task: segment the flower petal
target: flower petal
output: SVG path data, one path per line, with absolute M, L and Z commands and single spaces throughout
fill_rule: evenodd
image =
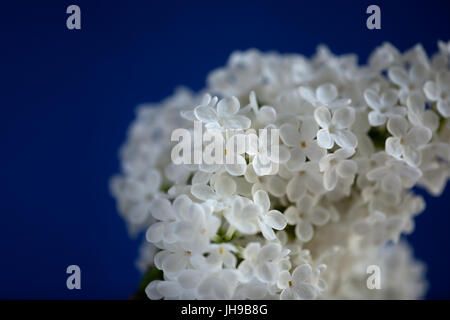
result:
M 263 222 L 259 222 L 259 226 L 262 233 L 265 239 L 266 238 L 268 240 L 275 240 L 276 238 L 276 236 L 272 228 L 270 227 L 264 223 Z
M 424 85 L 423 90 L 427 98 L 433 101 L 439 100 L 440 90 L 436 83 L 432 81 L 427 81 Z
M 317 291 L 318 291 L 316 287 L 308 283 L 302 283 L 301 285 L 297 286 L 296 287 L 297 290 L 296 291 L 299 296 L 300 299 L 305 300 L 312 300 L 316 298 L 318 293 Z
M 280 127 L 280 137 L 283 142 L 284 143 L 289 146 L 297 146 L 300 142 L 300 134 L 297 127 L 292 124 L 288 123 L 284 124 Z
M 266 191 L 263 190 L 259 190 L 254 193 L 253 198 L 254 203 L 262 207 L 263 211 L 266 212 L 269 210 L 270 206 L 270 200 L 268 195 Z
M 164 198 L 155 198 L 151 203 L 150 207 L 150 211 L 152 215 L 154 218 L 162 221 L 166 221 L 173 217 L 174 215 L 170 202 L 170 201 Z
M 348 178 L 354 176 L 357 170 L 357 165 L 355 161 L 351 160 L 342 160 L 337 164 L 336 169 L 336 171 L 339 176 L 343 178 Z
M 312 267 L 308 264 L 302 264 L 295 269 L 292 275 L 292 279 L 294 286 L 298 286 L 304 283 L 310 282 L 312 280 L 313 272 Z
M 385 145 L 386 153 L 387 153 L 395 158 L 400 159 L 402 154 L 403 154 L 403 147 L 400 141 L 400 138 L 394 137 L 388 137 L 390 138 L 386 139 Z
M 446 118 L 450 117 L 450 100 L 442 101 L 441 99 L 437 104 L 437 108 L 440 114 Z
M 385 124 L 387 120 L 387 116 L 379 112 L 374 110 L 374 111 L 369 112 L 368 117 L 369 122 L 371 126 L 379 126 Z
M 196 288 L 200 281 L 202 277 L 202 273 L 200 271 L 196 270 L 184 270 L 178 275 L 177 280 L 181 287 L 185 289 L 191 289 Z
M 331 114 L 328 108 L 323 106 L 316 108 L 314 112 L 314 118 L 319 125 L 323 128 L 327 129 L 331 123 Z
M 222 126 L 227 129 L 243 130 L 248 129 L 251 125 L 251 120 L 248 118 L 244 116 L 240 115 L 234 115 L 229 117 L 222 119 Z
M 214 186 L 218 194 L 222 196 L 223 197 L 228 197 L 232 195 L 236 192 L 236 188 L 237 188 L 235 181 L 231 177 L 224 175 L 223 175 L 218 178 L 217 179 Z
M 406 137 L 406 140 L 409 145 L 417 148 L 426 144 L 431 140 L 432 134 L 431 130 L 425 127 L 422 127 L 416 126 L 412 128 L 411 128 L 408 133 Z
M 292 171 L 296 171 L 300 169 L 304 162 L 305 162 L 306 158 L 305 150 L 302 148 L 299 147 L 292 149 L 290 153 L 290 157 L 287 163 L 287 167 Z M 320 148 L 320 150 L 324 150 L 322 149 Z
M 405 70 L 403 68 L 396 66 L 389 68 L 388 73 L 388 75 L 392 82 L 402 87 L 406 87 L 408 85 L 409 81 L 409 77 Z
M 299 92 L 301 96 L 302 97 L 307 101 L 313 104 L 316 102 L 316 97 L 313 89 L 309 87 L 303 87 L 303 86 L 299 88 Z
M 324 208 L 320 207 L 318 207 L 314 209 L 311 216 L 311 223 L 312 223 L 317 226 L 322 226 L 326 224 L 329 220 L 331 215 L 330 215 L 329 211 Z
M 334 143 L 334 141 L 332 137 L 327 129 L 320 129 L 317 133 L 317 142 L 319 146 L 325 149 L 330 149 L 333 147 Z
M 304 242 L 307 242 L 311 240 L 313 236 L 314 232 L 313 226 L 312 226 L 310 222 L 303 220 L 299 222 L 298 223 L 295 228 L 295 233 L 298 239 Z
M 338 178 L 336 171 L 332 168 L 330 169 L 325 171 L 324 173 L 323 180 L 325 189 L 329 191 L 333 190 L 335 188 L 337 184 Z
M 332 101 L 336 99 L 338 95 L 338 92 L 336 86 L 330 83 L 325 83 L 327 84 L 320 85 L 316 90 L 316 94 L 317 98 L 320 102 L 324 104 L 328 104 Z
M 205 184 L 196 184 L 191 187 L 191 193 L 197 198 L 204 201 L 217 199 L 218 198 L 213 188 Z
M 288 287 L 281 292 L 280 297 L 281 300 L 298 300 L 299 298 L 297 293 L 292 288 Z
M 217 121 L 217 116 L 216 111 L 212 108 L 208 106 L 199 106 L 194 109 L 194 114 L 197 119 L 205 123 L 208 123 Z
M 164 227 L 165 226 L 164 223 L 160 222 L 155 222 L 157 223 L 153 223 L 147 230 L 146 235 L 146 239 L 147 241 L 152 243 L 156 243 L 162 240 L 163 239 Z
M 226 164 L 224 165 L 226 170 L 230 175 L 235 176 L 239 176 L 244 175 L 245 172 L 247 167 L 247 164 L 246 159 L 239 155 L 236 155 L 235 160 L 236 160 L 234 164 Z
M 282 213 L 277 210 L 270 210 L 264 217 L 264 223 L 276 230 L 282 230 L 286 227 L 287 223 L 287 219 L 286 218 Z
M 401 137 L 405 137 L 407 133 L 408 124 L 405 118 L 401 116 L 393 116 L 388 120 L 387 124 L 387 128 L 388 130 L 393 136 L 401 138 Z
M 218 102 L 217 107 L 217 114 L 222 117 L 228 117 L 234 115 L 238 112 L 240 108 L 240 104 L 238 99 L 236 97 L 232 96 L 232 97 L 222 99 Z
M 264 106 L 260 108 L 257 114 L 257 121 L 263 125 L 268 124 L 275 122 L 276 118 L 276 112 L 274 108 L 269 106 Z
M 353 123 L 355 120 L 355 113 L 354 108 L 350 107 L 341 107 L 336 110 L 335 111 L 332 118 L 332 123 L 339 129 L 350 128 Z
M 366 89 L 364 92 L 364 98 L 366 102 L 369 106 L 370 107 L 375 110 L 380 110 L 382 109 L 382 105 L 380 104 L 380 100 L 378 95 L 377 92 L 371 89 Z
M 356 137 L 354 133 L 349 130 L 345 129 L 343 130 L 339 130 L 334 134 L 332 136 L 337 144 L 342 148 L 347 149 L 355 149 L 358 143 L 357 137 Z
M 289 181 L 287 185 L 287 196 L 290 202 L 295 202 L 298 200 L 305 194 L 307 189 L 306 182 L 305 178 L 300 176 L 301 175 L 297 175 Z

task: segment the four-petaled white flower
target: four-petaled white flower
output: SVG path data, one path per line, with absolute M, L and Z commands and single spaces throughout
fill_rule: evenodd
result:
M 403 115 L 407 112 L 405 108 L 400 106 L 396 106 L 398 98 L 398 94 L 396 90 L 392 89 L 384 91 L 381 95 L 372 89 L 366 89 L 364 93 L 364 97 L 366 102 L 372 110 L 368 115 L 368 119 L 371 126 L 379 126 L 385 124 L 390 117 L 394 115 Z
M 284 124 L 280 127 L 280 137 L 284 144 L 290 147 L 290 157 L 286 164 L 288 169 L 292 171 L 298 171 L 307 158 L 312 161 L 317 161 L 327 153 L 320 147 L 315 139 L 317 131 L 317 126 L 313 119 L 303 119 L 300 131 L 299 132 L 298 127 L 290 123 Z
M 326 106 L 333 109 L 336 108 L 349 105 L 351 103 L 351 99 L 345 98 L 338 99 L 338 90 L 334 84 L 330 83 L 326 83 L 317 87 L 315 91 L 309 87 L 300 87 L 300 93 L 303 98 L 316 107 L 322 106 Z
M 332 116 L 328 107 L 317 107 L 314 113 L 314 118 L 321 128 L 317 133 L 317 142 L 322 148 L 331 149 L 335 143 L 342 148 L 356 148 L 358 142 L 356 136 L 350 129 L 355 119 L 355 112 L 353 108 L 349 107 L 341 107 L 335 110 Z
M 180 242 L 180 246 L 186 251 L 191 252 L 203 252 L 208 246 L 211 238 L 215 236 L 220 225 L 220 221 L 217 217 L 213 215 L 210 206 L 194 203 L 185 195 L 180 195 L 174 202 L 172 206 L 167 199 L 159 198 L 152 201 L 151 212 L 154 218 L 161 221 L 153 224 L 147 231 L 147 240 L 158 245 L 159 242 L 168 243 Z
M 447 118 L 450 117 L 450 71 L 443 71 L 437 74 L 436 81 L 429 81 L 425 83 L 424 87 L 424 91 L 428 99 L 437 102 L 437 108 L 441 115 Z
M 253 210 L 257 210 L 258 222 L 259 227 L 264 237 L 269 240 L 277 239 L 273 229 L 279 230 L 283 230 L 286 226 L 287 222 L 286 218 L 280 211 L 276 210 L 270 210 L 270 200 L 267 192 L 261 190 L 257 190 L 253 196 L 254 205 Z
M 423 84 L 425 83 L 428 74 L 427 69 L 423 64 L 417 63 L 410 68 L 408 72 L 403 68 L 398 66 L 394 66 L 388 69 L 388 74 L 389 78 L 396 84 L 401 88 L 398 94 L 400 101 L 404 104 L 409 96 L 409 95 L 414 94 L 423 94 L 422 91 Z
M 313 270 L 309 264 L 303 264 L 296 267 L 291 276 L 289 272 L 285 271 L 281 276 L 283 279 L 283 290 L 280 297 L 283 300 L 311 300 L 316 298 L 320 293 L 326 289 L 326 285 L 324 281 L 319 275 L 325 270 L 325 265 L 320 265 Z
M 425 127 L 419 126 L 414 126 L 408 130 L 408 122 L 404 117 L 396 116 L 389 119 L 387 126 L 388 131 L 393 135 L 386 140 L 386 152 L 393 157 L 400 160 L 404 160 L 408 165 L 416 167 L 421 163 L 421 155 L 420 148 L 430 141 L 432 134 L 431 130 Z
M 232 129 L 236 130 L 243 129 L 248 129 L 251 123 L 250 119 L 244 116 L 237 114 L 240 108 L 239 100 L 235 97 L 225 98 L 218 101 L 217 97 L 212 98 L 208 95 L 205 95 L 201 105 L 197 106 L 194 110 L 194 114 L 196 118 L 204 123 L 206 128 L 211 129 L 221 129 L 219 130 Z
M 262 247 L 260 243 L 253 242 L 248 244 L 243 253 L 243 257 L 244 259 L 239 266 L 238 269 L 241 273 L 243 282 L 248 282 L 255 278 L 262 283 L 276 284 L 279 280 L 280 273 L 288 270 L 291 267 L 288 256 L 290 249 L 284 249 L 282 245 L 274 242 L 266 244 Z
M 324 173 L 323 179 L 323 183 L 326 190 L 333 190 L 336 186 L 339 179 L 348 179 L 353 178 L 357 170 L 357 163 L 354 161 L 348 158 L 354 154 L 354 150 L 349 148 L 345 149 L 340 149 L 333 153 L 328 154 L 320 160 L 319 165 L 320 171 Z
M 330 214 L 328 210 L 320 206 L 316 206 L 311 196 L 305 196 L 298 201 L 296 206 L 292 206 L 288 207 L 284 213 L 288 221 L 288 224 L 295 226 L 295 233 L 299 240 L 303 242 L 309 242 L 313 238 L 314 234 L 314 226 L 323 226 L 328 222 L 330 218 Z
M 416 93 L 412 93 L 414 94 L 409 95 L 406 102 L 408 109 L 408 120 L 415 126 L 422 126 L 427 128 L 434 132 L 438 129 L 439 125 L 439 117 L 434 111 L 430 109 L 426 109 L 426 105 L 422 95 Z
M 289 160 L 290 154 L 288 149 L 284 146 L 277 145 L 278 141 L 274 142 L 275 136 L 272 136 L 271 129 L 276 129 L 271 125 L 266 127 L 259 137 L 252 132 L 246 135 L 248 148 L 247 149 L 247 153 L 254 158 L 251 163 L 255 172 L 258 176 L 272 175 L 277 173 L 280 163 L 285 163 Z
M 274 123 L 277 117 L 277 112 L 273 107 L 264 105 L 264 106 L 259 107 L 257 102 L 256 95 L 254 91 L 252 91 L 249 96 L 249 104 L 245 108 L 241 109 L 244 114 L 251 111 L 255 114 L 255 118 L 254 123 L 255 127 L 259 127 L 263 128 L 266 126 Z

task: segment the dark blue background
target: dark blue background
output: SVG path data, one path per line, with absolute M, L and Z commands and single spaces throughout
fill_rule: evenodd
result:
M 225 64 L 232 50 L 255 47 L 264 50 L 312 54 L 319 43 L 326 43 L 336 53 L 354 52 L 359 54 L 363 63 L 374 47 L 388 40 L 403 51 L 420 41 L 429 53 L 435 52 L 437 39 L 448 40 L 450 35 L 449 10 L 444 1 L 298 1 L 286 2 L 238 1 L 211 1 L 207 3 L 159 1 L 71 1 L 12 1 L 0 7 L 0 104 L 1 108 L 0 205 L 0 298 L 67 299 L 124 299 L 133 293 L 140 278 L 134 264 L 140 240 L 129 239 L 123 220 L 117 214 L 114 201 L 108 192 L 108 178 L 119 170 L 117 151 L 134 116 L 134 108 L 139 103 L 160 100 L 171 94 L 174 88 L 181 84 L 196 90 L 204 87 L 208 71 Z M 428 275 L 431 285 L 427 298 L 450 298 L 450 246 L 449 217 L 450 191 L 448 187 L 442 197 L 437 199 L 426 198 L 429 207 L 417 220 L 417 229 L 411 238 L 417 257 L 428 263 Z M 382 15 L 382 30 L 370 31 L 365 28 L 366 9 L 369 4 L 380 4 Z M 79 264 L 82 270 L 82 290 L 67 291 L 65 268 L 71 264 Z M 80 5 L 82 15 L 82 30 L 72 32 L 66 28 L 66 7 L 71 4 Z

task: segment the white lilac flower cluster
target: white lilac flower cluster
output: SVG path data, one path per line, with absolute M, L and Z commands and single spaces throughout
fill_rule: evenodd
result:
M 449 177 L 450 143 L 450 43 L 438 42 L 438 52 L 429 58 L 420 44 L 402 54 L 387 42 L 373 52 L 366 65 L 359 66 L 355 54 L 335 56 L 324 46 L 311 59 L 295 54 L 262 53 L 255 50 L 233 53 L 226 66 L 209 74 L 207 88 L 197 94 L 182 88 L 159 105 L 142 105 L 129 131 L 128 140 L 121 150 L 122 173 L 112 179 L 111 188 L 131 232 L 146 231 L 146 242 L 142 248 L 139 266 L 144 270 L 151 265 L 162 271 L 163 278 L 150 282 L 145 291 L 150 299 L 388 299 L 421 298 L 426 288 L 423 266 L 414 260 L 407 245 L 398 238 L 413 231 L 415 216 L 424 210 L 424 200 L 412 192 L 413 186 L 420 186 L 437 196 L 442 192 Z M 268 155 L 251 146 L 242 153 L 235 164 L 221 165 L 189 164 L 175 165 L 171 160 L 171 133 L 177 128 L 192 129 L 194 121 L 201 121 L 204 130 L 219 130 L 229 138 L 230 130 L 239 130 L 241 135 L 257 135 L 260 128 L 279 128 L 280 143 L 278 159 L 270 159 L 278 170 L 264 171 L 261 165 Z M 371 290 L 366 287 L 366 267 L 373 264 L 381 268 L 381 290 Z

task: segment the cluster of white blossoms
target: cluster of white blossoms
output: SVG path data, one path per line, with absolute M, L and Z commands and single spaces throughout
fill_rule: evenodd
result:
M 131 125 L 127 141 L 121 150 L 122 173 L 112 178 L 111 189 L 118 202 L 118 208 L 132 233 L 147 232 L 138 265 L 144 270 L 151 265 L 162 271 L 163 277 L 150 282 L 145 291 L 150 299 L 410 299 L 422 297 L 426 289 L 423 266 L 413 258 L 409 248 L 399 237 L 414 230 L 414 217 L 425 209 L 425 202 L 411 189 L 418 185 L 437 197 L 443 190 L 450 175 L 450 43 L 438 42 L 438 52 L 429 58 L 420 44 L 402 54 L 387 42 L 373 52 L 366 65 L 360 66 L 354 54 L 335 56 L 324 46 L 311 59 L 295 54 L 262 53 L 255 50 L 233 53 L 226 67 L 213 71 L 208 77 L 207 87 L 197 94 L 181 88 L 160 104 L 139 106 L 136 119 Z M 171 158 L 172 132 L 178 128 L 193 129 L 195 121 L 201 121 L 204 131 L 219 130 L 227 140 L 234 136 L 257 137 L 261 129 L 274 128 L 279 130 L 279 151 L 276 158 L 252 144 L 240 153 L 235 164 L 174 164 Z M 378 265 L 381 271 L 381 289 L 368 289 L 366 269 L 371 265 Z M 272 170 L 263 170 L 266 162 L 272 165 Z

